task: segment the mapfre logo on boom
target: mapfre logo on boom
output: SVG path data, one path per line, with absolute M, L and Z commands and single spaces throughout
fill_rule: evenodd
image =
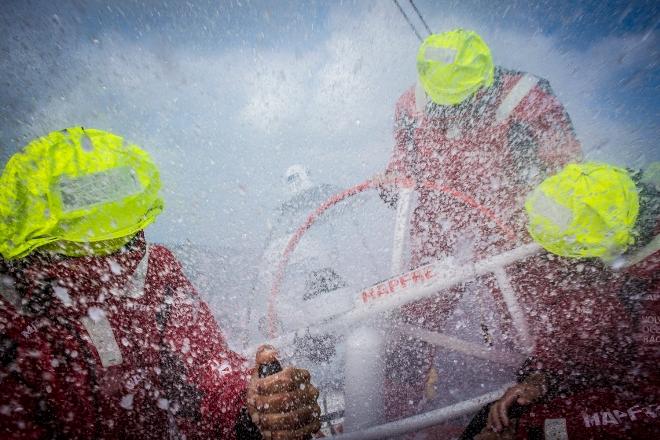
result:
M 437 276 L 433 271 L 433 266 L 429 265 L 379 283 L 365 290 L 361 294 L 362 303 L 367 303 L 375 299 L 396 294 L 403 293 L 411 288 L 419 286 L 428 282 Z

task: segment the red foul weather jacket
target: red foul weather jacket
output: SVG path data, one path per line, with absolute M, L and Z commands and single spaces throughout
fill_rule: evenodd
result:
M 496 68 L 494 84 L 457 106 L 438 106 L 430 102 L 421 113 L 415 105 L 415 92 L 412 88 L 403 94 L 397 104 L 395 118 L 395 149 L 387 170 L 388 175 L 411 179 L 416 182 L 418 198 L 411 215 L 411 267 L 447 257 L 467 258 L 475 262 L 532 241 L 525 229 L 524 199 L 530 190 L 568 163 L 581 159 L 580 147 L 567 114 L 546 81 L 529 74 Z M 612 276 L 608 269 L 597 263 L 579 264 L 544 253 L 507 267 L 505 272 L 513 294 L 519 303 L 533 347 L 534 367 L 557 371 L 558 382 L 569 384 L 603 373 L 603 367 L 625 363 L 630 320 L 611 288 Z M 456 288 L 447 294 L 410 305 L 403 313 L 410 323 L 438 331 L 442 329 L 446 317 L 467 289 Z M 520 337 L 503 299 L 502 287 L 491 274 L 478 278 L 479 290 L 489 292 L 495 298 L 505 339 L 513 342 Z M 405 402 L 412 402 L 420 396 L 422 376 L 390 389 L 393 400 L 400 393 L 406 393 Z M 395 382 L 411 365 L 410 360 L 402 362 L 397 372 L 397 361 L 388 377 Z M 395 188 L 384 186 L 381 195 L 387 201 L 394 203 L 398 200 Z M 390 411 L 389 418 L 401 416 L 401 408 Z M 433 357 L 433 349 L 428 349 L 428 356 Z M 473 206 L 465 203 L 469 198 Z
M 417 184 L 419 199 L 412 216 L 412 266 L 453 254 L 469 240 L 477 258 L 515 247 L 522 240 L 527 238 L 523 206 L 526 194 L 546 177 L 558 171 L 567 163 L 581 159 L 580 145 L 575 136 L 569 117 L 546 81 L 533 75 L 496 68 L 493 84 L 457 106 L 440 106 L 430 102 L 421 112 L 416 105 L 414 88 L 408 89 L 396 104 L 394 136 L 396 143 L 387 171 L 387 175 L 413 179 Z M 448 190 L 473 199 L 478 205 L 490 209 L 518 236 L 516 241 L 505 237 L 502 230 L 480 210 L 468 207 L 463 201 L 449 193 L 426 186 L 426 182 L 432 182 Z M 384 198 L 396 199 L 396 195 L 385 188 Z
M 608 373 L 600 383 L 592 381 L 587 387 L 577 382 L 575 389 L 569 389 L 533 406 L 520 420 L 516 438 L 553 438 L 583 440 L 589 439 L 608 440 L 626 440 L 660 438 L 660 372 L 657 365 L 660 355 L 660 251 L 656 251 L 644 260 L 621 273 L 620 295 L 633 318 L 633 327 L 627 334 L 631 337 L 636 350 L 629 354 L 629 369 L 619 381 L 613 380 L 611 371 L 607 365 L 602 366 Z
M 247 376 L 246 361 L 228 348 L 209 309 L 186 278 L 174 256 L 163 246 L 147 246 L 140 233 L 129 246 L 111 256 L 35 261 L 24 266 L 16 277 L 10 272 L 3 276 L 0 300 L 0 438 L 23 439 L 52 438 L 101 439 L 137 438 L 144 439 L 232 439 L 238 413 L 243 404 Z

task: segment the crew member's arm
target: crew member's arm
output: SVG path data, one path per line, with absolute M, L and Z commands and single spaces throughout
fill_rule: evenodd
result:
M 208 307 L 199 297 L 181 271 L 179 264 L 170 256 L 168 267 L 176 288 L 171 303 L 169 318 L 165 330 L 165 343 L 185 366 L 186 374 L 183 382 L 175 384 L 174 388 L 182 401 L 180 410 L 176 412 L 178 428 L 190 438 L 217 438 L 243 440 L 237 437 L 237 433 L 253 431 L 250 422 L 240 418 L 241 410 L 248 408 L 253 423 L 260 428 L 264 438 L 297 440 L 309 438 L 309 434 L 319 430 L 320 409 L 316 403 L 318 391 L 311 385 L 309 371 L 292 368 L 286 368 L 281 372 L 259 380 L 244 358 L 229 349 L 217 324 Z M 268 356 L 275 356 L 270 351 L 258 352 L 257 362 L 263 363 Z
M 548 81 L 544 79 L 538 79 L 537 83 L 515 109 L 509 131 L 509 149 L 513 157 L 517 175 L 532 179 L 529 183 L 533 185 L 539 183 L 546 177 L 560 170 L 565 164 L 582 160 L 581 146 L 576 136 L 570 117 L 561 103 L 554 93 Z
M 181 267 L 169 250 L 155 245 L 150 252 L 159 254 L 153 260 L 163 266 L 156 268 L 165 274 L 169 297 L 165 298 L 161 313 L 166 319 L 162 324 L 162 335 L 161 360 L 164 364 L 161 369 L 161 387 L 166 397 L 175 408 L 174 413 L 178 429 L 189 438 L 213 438 L 234 439 L 236 422 L 241 408 L 245 405 L 245 395 L 249 378 L 249 366 L 245 359 L 230 349 L 209 308 L 183 274 Z
M 35 390 L 16 369 L 19 365 L 18 352 L 17 348 L 11 339 L 0 334 L 0 438 L 23 439 L 38 439 L 46 437 L 47 433 L 46 427 L 38 421 L 39 403 L 43 398 L 40 393 Z
M 513 405 L 526 406 L 534 403 L 546 396 L 548 389 L 548 381 L 546 377 L 543 373 L 536 373 L 527 376 L 524 380 L 508 389 L 501 398 L 490 407 L 486 429 L 498 432 L 509 427 L 510 423 L 510 411 Z
M 395 141 L 393 151 L 385 172 L 384 179 L 400 178 L 408 179 L 415 175 L 412 170 L 412 163 L 415 156 L 413 140 L 414 118 L 414 89 L 411 88 L 402 95 L 396 105 L 395 113 L 394 132 L 394 139 Z M 393 184 L 384 183 L 380 185 L 379 196 L 388 204 L 394 207 L 397 203 L 398 195 L 397 189 Z
M 310 383 L 310 375 L 307 370 L 288 367 L 281 371 L 262 378 L 258 377 L 258 366 L 273 363 L 276 359 L 276 352 L 272 347 L 262 346 L 256 354 L 256 365 L 248 387 L 247 400 L 249 412 L 252 420 L 260 429 L 264 439 L 283 440 L 307 440 L 320 429 L 320 408 L 316 401 L 320 392 Z

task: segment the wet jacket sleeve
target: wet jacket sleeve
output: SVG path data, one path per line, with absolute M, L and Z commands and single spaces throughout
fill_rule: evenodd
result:
M 35 439 L 44 438 L 47 433 L 45 427 L 39 424 L 35 415 L 39 413 L 39 404 L 41 397 L 23 377 L 20 373 L 20 363 L 18 357 L 17 347 L 10 338 L 4 335 L 0 335 L 0 365 L 2 369 L 0 373 L 0 438 L 23 439 Z
M 249 372 L 246 360 L 229 348 L 209 308 L 183 274 L 180 265 L 168 251 L 161 248 L 160 252 L 166 253 L 166 263 L 169 267 L 173 286 L 170 297 L 165 299 L 167 305 L 171 306 L 163 329 L 164 361 L 163 371 L 185 372 L 185 381 L 179 374 L 170 379 L 165 373 L 163 377 L 165 388 L 171 391 L 171 404 L 180 405 L 177 409 L 177 424 L 188 438 L 212 438 L 235 439 L 235 426 L 244 403 Z
M 394 145 L 392 154 L 387 166 L 385 174 L 385 179 L 397 177 L 404 178 L 411 178 L 415 176 L 413 169 L 414 151 L 413 137 L 414 121 L 414 89 L 411 88 L 401 96 L 396 106 L 395 112 L 394 135 Z M 379 192 L 381 199 L 391 206 L 395 207 L 398 197 L 398 193 L 395 185 L 381 184 Z
M 516 170 L 522 175 L 530 171 L 539 175 L 541 179 L 545 176 L 555 173 L 568 163 L 582 160 L 581 147 L 569 116 L 564 107 L 554 93 L 548 81 L 543 79 L 539 79 L 537 85 L 532 89 L 527 97 L 516 107 L 508 133 L 509 149 L 514 158 L 513 163 L 524 169 Z
M 41 338 L 22 338 L 18 344 L 20 336 L 15 334 L 19 326 L 11 326 L 22 318 L 10 315 L 11 322 L 6 321 L 7 316 L 2 314 L 2 304 L 0 304 L 0 323 L 7 324 L 11 329 L 9 333 L 0 336 L 0 439 L 49 439 L 56 435 L 66 438 L 98 438 L 96 411 L 96 406 L 81 402 L 73 396 L 80 396 L 75 391 L 89 387 L 84 369 L 70 371 L 69 375 L 71 392 L 63 395 L 57 385 L 56 363 L 60 357 L 55 355 L 48 344 L 44 344 Z M 67 340 L 64 345 L 73 348 L 77 345 Z

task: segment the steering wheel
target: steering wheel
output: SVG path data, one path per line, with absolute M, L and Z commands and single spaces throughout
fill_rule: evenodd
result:
M 316 210 L 309 214 L 306 220 L 294 233 L 289 240 L 278 263 L 268 300 L 267 318 L 268 322 L 268 330 L 270 338 L 277 338 L 277 319 L 276 304 L 290 258 L 304 235 L 327 210 L 346 199 L 369 190 L 377 189 L 383 185 L 400 189 L 425 189 L 442 193 L 459 201 L 495 223 L 509 240 L 515 240 L 515 234 L 513 230 L 498 218 L 496 214 L 490 209 L 477 202 L 473 197 L 444 185 L 432 181 L 416 182 L 412 179 L 399 177 L 385 177 L 378 175 L 332 196 L 320 205 Z

